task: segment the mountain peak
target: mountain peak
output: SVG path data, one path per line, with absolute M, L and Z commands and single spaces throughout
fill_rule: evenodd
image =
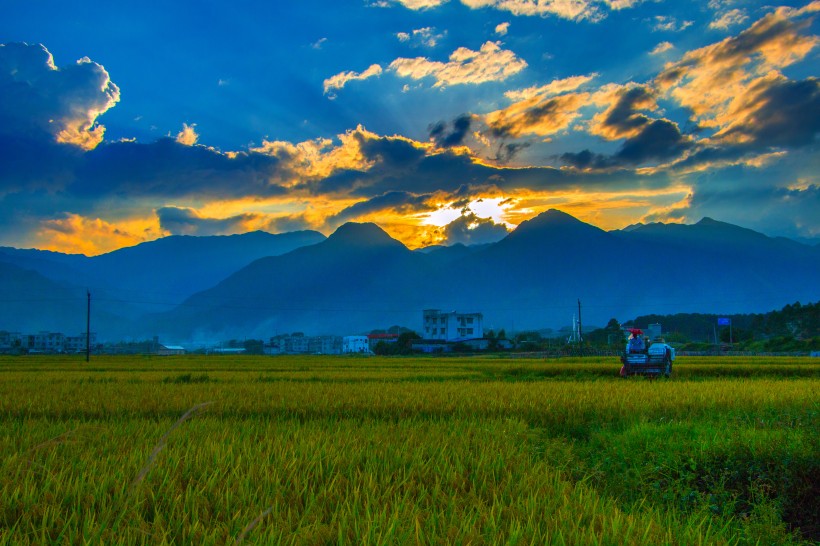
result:
M 359 246 L 392 246 L 399 245 L 404 246 L 400 242 L 394 239 L 381 228 L 374 223 L 364 223 L 348 222 L 339 227 L 335 232 L 328 237 L 327 241 L 337 244 L 344 244 L 348 245 L 353 244 Z
M 577 234 L 584 233 L 603 233 L 603 231 L 596 227 L 585 223 L 566 213 L 555 209 L 550 209 L 532 218 L 521 223 L 509 236 L 520 237 L 527 234 L 542 234 L 550 232 L 556 232 Z

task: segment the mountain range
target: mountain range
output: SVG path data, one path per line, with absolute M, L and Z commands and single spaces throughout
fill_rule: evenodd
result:
M 604 324 L 613 317 L 625 320 L 639 315 L 690 312 L 738 313 L 768 311 L 796 301 L 811 302 L 820 299 L 820 248 L 762 234 L 708 218 L 692 225 L 656 223 L 607 232 L 559 211 L 551 210 L 522 223 L 500 242 L 476 246 L 453 245 L 412 251 L 374 224 L 345 223 L 327 238 L 316 232 L 297 232 L 274 235 L 259 232 L 225 237 L 171 237 L 91 258 L 32 250 L 0 248 L 0 330 L 47 329 L 77 333 L 85 326 L 85 288 L 93 291 L 92 327 L 101 339 L 158 336 L 171 341 L 210 341 L 232 337 L 266 338 L 288 332 L 354 334 L 397 324 L 419 329 L 424 308 L 484 313 L 485 327 L 512 331 L 570 324 L 581 300 L 583 324 Z

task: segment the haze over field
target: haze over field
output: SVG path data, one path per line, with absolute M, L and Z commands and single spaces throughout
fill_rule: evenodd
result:
M 818 44 L 817 1 L 769 3 L 741 0 L 665 1 L 391 0 L 276 2 L 246 2 L 229 9 L 217 2 L 176 2 L 161 7 L 132 2 L 56 4 L 34 11 L 28 1 L 6 1 L 0 33 L 0 245 L 96 255 L 169 235 L 206 235 L 313 230 L 329 235 L 346 222 L 374 222 L 410 248 L 439 244 L 498 242 L 515 226 L 553 207 L 606 230 L 655 221 L 694 223 L 706 216 L 764 233 L 817 243 L 820 232 Z

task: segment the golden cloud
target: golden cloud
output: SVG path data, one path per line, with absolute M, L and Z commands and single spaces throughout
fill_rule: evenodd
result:
M 57 127 L 56 140 L 61 143 L 72 144 L 87 150 L 95 148 L 103 139 L 105 130 L 104 126 L 96 124 L 96 119 L 117 103 L 120 98 L 120 90 L 110 79 L 108 72 L 100 65 L 85 57 L 77 61 L 76 65 L 63 70 L 64 73 L 81 73 L 82 77 L 76 79 L 88 88 L 70 90 L 76 94 L 68 99 L 73 101 L 69 108 L 62 107 L 61 115 L 49 121 Z M 54 65 L 49 52 L 49 64 L 54 70 L 58 70 Z
M 574 93 L 557 96 L 551 96 L 547 93 L 533 96 L 519 101 L 504 109 L 492 112 L 485 116 L 485 121 L 495 135 L 507 137 L 518 137 L 528 134 L 542 136 L 548 136 L 566 129 L 580 116 L 579 109 L 588 104 L 590 93 Z
M 78 253 L 92 256 L 155 239 L 163 235 L 156 217 L 130 219 L 113 223 L 97 218 L 89 218 L 77 214 L 69 213 L 62 218 L 43 221 L 37 233 L 39 243 L 38 248 L 67 253 Z
M 300 182 L 306 179 L 324 178 L 339 170 L 366 170 L 372 167 L 372 161 L 367 161 L 362 153 L 361 146 L 362 139 L 378 138 L 376 134 L 366 130 L 363 126 L 359 125 L 356 129 L 350 130 L 337 136 L 341 144 L 335 146 L 332 140 L 323 138 L 306 141 L 295 144 L 285 141 L 264 141 L 261 147 L 251 148 L 251 151 L 276 157 L 286 163 L 297 178 L 290 183 Z
M 436 81 L 433 87 L 442 87 L 447 85 L 476 84 L 494 81 L 502 81 L 526 68 L 527 64 L 524 60 L 519 58 L 511 51 L 501 49 L 500 42 L 487 41 L 483 44 L 478 52 L 464 47 L 459 48 L 450 55 L 448 62 L 431 61 L 425 57 L 409 58 L 398 58 L 389 65 L 389 69 L 395 72 L 398 76 L 417 80 L 432 76 Z
M 762 76 L 770 78 L 775 77 L 779 70 L 804 58 L 819 41 L 816 36 L 804 36 L 799 32 L 808 26 L 808 21 L 795 22 L 791 19 L 797 12 L 786 9 L 779 9 L 765 16 L 739 35 L 727 38 L 720 42 L 686 53 L 680 61 L 668 64 L 654 81 L 659 89 L 693 112 L 694 119 L 703 127 L 725 129 L 735 122 L 749 91 Z
M 574 76 L 562 79 L 555 80 L 543 86 L 534 86 L 520 90 L 506 91 L 505 96 L 514 102 L 531 99 L 538 97 L 544 98 L 573 91 L 597 77 L 596 73 L 585 76 Z
M 361 73 L 350 71 L 339 73 L 324 80 L 323 85 L 325 94 L 329 94 L 333 89 L 341 89 L 350 81 L 362 80 L 381 75 L 382 69 L 380 65 L 376 64 L 373 64 Z
M 196 133 L 195 128 L 196 124 L 189 125 L 184 123 L 182 131 L 179 132 L 176 137 L 176 142 L 188 146 L 193 146 L 198 141 L 199 135 Z

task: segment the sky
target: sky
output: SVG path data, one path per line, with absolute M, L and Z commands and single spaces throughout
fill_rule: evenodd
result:
M 260 230 L 277 233 L 311 228 L 329 234 L 346 221 L 374 222 L 410 247 L 497 241 L 522 221 L 554 207 L 608 231 L 646 222 L 696 222 L 706 216 L 766 233 L 812 243 L 820 242 L 820 102 L 818 28 L 820 0 L 776 4 L 739 0 L 361 0 L 112 2 L 41 0 L 33 10 L 30 0 L 5 0 L 0 33 L 0 245 L 94 255 L 170 235 L 218 235 Z

